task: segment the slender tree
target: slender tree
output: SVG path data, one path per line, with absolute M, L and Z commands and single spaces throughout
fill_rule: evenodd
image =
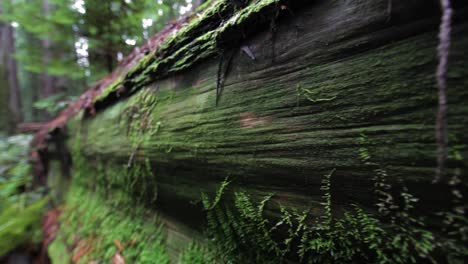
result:
M 1 33 L 0 44 L 1 48 L 0 55 L 2 61 L 3 69 L 3 75 L 5 79 L 4 85 L 8 87 L 2 87 L 2 89 L 8 90 L 7 96 L 8 100 L 9 113 L 10 121 L 9 123 L 14 125 L 22 121 L 21 102 L 21 98 L 20 87 L 18 81 L 16 59 L 12 56 L 15 52 L 15 41 L 14 30 L 13 26 L 9 23 L 2 23 L 1 28 Z M 8 6 L 0 6 L 0 12 L 8 12 Z

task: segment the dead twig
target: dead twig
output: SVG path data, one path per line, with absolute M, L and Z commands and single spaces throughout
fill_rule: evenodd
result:
M 451 5 L 450 0 L 440 0 L 442 11 L 442 18 L 440 26 L 438 52 L 439 63 L 437 69 L 436 74 L 438 93 L 438 109 L 436 119 L 436 133 L 437 155 L 437 165 L 436 176 L 434 180 L 436 183 L 444 177 L 445 171 L 445 165 L 448 154 L 447 147 L 448 149 L 447 126 L 447 99 L 446 95 L 447 85 L 447 73 L 449 54 L 451 38 L 450 39 L 451 29 L 451 23 L 453 11 Z

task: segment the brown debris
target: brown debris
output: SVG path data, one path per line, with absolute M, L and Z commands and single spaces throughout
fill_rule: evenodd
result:
M 123 256 L 121 254 L 117 253 L 112 257 L 112 263 L 115 264 L 125 264 L 125 260 Z
M 119 253 L 121 253 L 123 251 L 123 247 L 120 241 L 119 240 L 115 240 L 113 241 L 117 248 Z
M 57 232 L 59 228 L 59 217 L 61 213 L 60 209 L 56 207 L 48 211 L 43 218 L 42 221 L 43 241 L 42 241 L 44 250 L 45 249 L 47 249 L 51 242 L 53 242 L 56 236 Z
M 244 128 L 251 128 L 263 125 L 267 125 L 272 123 L 272 117 L 258 117 L 255 113 L 251 112 L 242 112 L 244 113 L 240 113 L 240 126 Z
M 115 264 L 125 264 L 125 259 L 122 255 L 123 247 L 120 241 L 119 240 L 115 240 L 113 241 L 116 246 L 118 250 L 114 255 L 112 258 L 112 263 Z
M 36 122 L 32 122 L 28 123 L 21 123 L 17 125 L 18 130 L 22 133 L 35 133 L 41 129 L 45 124 L 46 123 Z
M 71 258 L 72 263 L 78 263 L 81 259 L 83 257 L 92 251 L 92 240 L 84 239 L 83 239 L 79 241 L 77 246 L 75 249 L 73 254 Z

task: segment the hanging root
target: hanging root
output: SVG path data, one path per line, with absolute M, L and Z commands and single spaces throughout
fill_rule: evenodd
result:
M 275 45 L 277 34 L 277 21 L 279 17 L 280 11 L 282 7 L 281 6 L 277 6 L 277 9 L 274 16 L 273 17 L 270 22 L 270 35 L 271 49 L 272 63 L 274 63 L 276 54 Z
M 218 105 L 218 101 L 219 101 L 221 86 L 222 88 L 223 78 L 224 78 L 222 73 L 223 71 L 224 53 L 222 53 L 220 57 L 219 63 L 218 66 L 217 76 L 216 91 L 216 106 Z
M 230 68 L 234 54 L 234 50 L 232 50 L 227 52 L 227 56 L 224 52 L 221 55 L 220 60 L 218 66 L 217 78 L 216 91 L 216 106 L 218 106 L 218 104 L 221 94 L 222 90 L 224 86 L 225 79 L 230 69 Z
M 242 47 L 241 45 L 241 50 L 251 59 L 255 61 L 256 59 L 255 55 L 253 53 L 249 47 L 250 46 L 244 45 Z
M 393 4 L 393 0 L 388 0 L 387 7 L 387 21 L 386 21 L 387 23 L 390 22 L 390 21 L 392 17 Z
M 445 173 L 445 165 L 448 153 L 447 148 L 448 143 L 447 132 L 447 100 L 446 96 L 447 84 L 447 72 L 450 43 L 451 23 L 453 11 L 451 5 L 450 0 L 440 0 L 442 11 L 442 20 L 440 26 L 438 52 L 439 63 L 438 65 L 436 75 L 438 91 L 438 108 L 436 120 L 436 133 L 437 155 L 437 165 L 436 176 L 433 182 L 439 182 Z

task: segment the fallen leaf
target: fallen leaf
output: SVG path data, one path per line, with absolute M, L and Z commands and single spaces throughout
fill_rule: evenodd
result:
M 112 257 L 112 263 L 115 264 L 125 264 L 125 260 L 123 256 L 121 254 L 117 253 Z
M 118 253 L 120 253 L 124 250 L 123 249 L 121 242 L 119 240 L 115 240 L 113 241 L 116 246 L 118 249 Z
M 75 249 L 71 258 L 73 263 L 78 263 L 82 257 L 86 255 L 90 252 L 92 248 L 91 245 L 87 239 L 84 239 L 79 241 L 77 246 Z

